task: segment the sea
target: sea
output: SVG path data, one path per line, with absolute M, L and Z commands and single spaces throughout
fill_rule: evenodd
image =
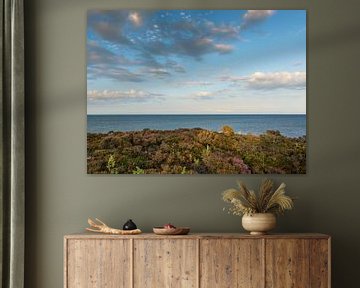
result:
M 87 115 L 87 129 L 88 133 L 107 133 L 110 131 L 140 131 L 144 129 L 159 130 L 172 130 L 182 128 L 201 128 L 214 131 L 221 131 L 221 128 L 225 125 L 231 126 L 236 133 L 246 134 L 250 133 L 256 135 L 261 134 L 269 130 L 278 130 L 283 135 L 289 137 L 300 137 L 306 135 L 306 115 L 302 114 L 261 114 L 221 115 L 217 114 L 203 115 L 150 115 L 128 114 L 126 115 Z

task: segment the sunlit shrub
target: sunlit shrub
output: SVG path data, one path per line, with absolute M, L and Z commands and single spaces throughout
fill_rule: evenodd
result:
M 283 136 L 277 131 L 269 131 L 260 135 L 245 135 L 235 134 L 230 126 L 229 131 L 220 133 L 198 128 L 192 129 L 181 129 L 165 131 L 148 130 L 128 132 L 116 132 L 105 134 L 88 134 L 87 161 L 87 167 L 88 173 L 108 173 L 131 174 L 135 173 L 190 174 L 206 174 L 219 173 L 223 174 L 270 173 L 305 173 L 306 165 L 306 137 L 291 138 Z
M 222 131 L 224 135 L 229 136 L 233 136 L 235 134 L 233 128 L 230 126 L 226 125 L 222 127 Z

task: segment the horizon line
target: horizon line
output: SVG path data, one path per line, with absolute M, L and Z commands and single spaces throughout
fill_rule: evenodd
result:
M 123 114 L 123 113 L 118 114 L 112 113 L 105 114 L 101 113 L 97 114 L 92 113 L 94 114 L 87 114 L 87 116 L 97 116 L 112 115 L 117 116 L 121 115 L 128 116 L 157 116 L 161 115 L 168 116 L 174 116 L 178 115 L 179 116 L 188 115 L 192 115 L 196 116 L 201 115 L 219 115 L 223 116 L 242 115 L 308 115 L 305 113 L 170 113 L 156 113 L 152 114 L 148 113 L 128 113 Z

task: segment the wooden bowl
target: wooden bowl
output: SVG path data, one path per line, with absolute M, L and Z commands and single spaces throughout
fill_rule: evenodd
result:
M 185 227 L 169 228 L 158 227 L 154 227 L 153 230 L 154 233 L 158 235 L 185 235 L 189 233 L 190 229 L 189 227 Z

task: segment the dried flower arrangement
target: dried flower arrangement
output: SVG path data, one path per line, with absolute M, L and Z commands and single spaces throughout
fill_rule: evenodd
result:
M 240 216 L 245 215 L 250 215 L 258 213 L 264 213 L 283 214 L 287 210 L 291 210 L 294 205 L 294 199 L 289 196 L 285 195 L 285 188 L 286 186 L 283 182 L 275 191 L 273 188 L 274 184 L 272 180 L 268 179 L 264 179 L 261 184 L 258 193 L 248 189 L 244 183 L 240 181 L 237 182 L 239 189 L 230 188 L 223 192 L 222 197 L 225 202 L 230 203 L 229 213 Z

